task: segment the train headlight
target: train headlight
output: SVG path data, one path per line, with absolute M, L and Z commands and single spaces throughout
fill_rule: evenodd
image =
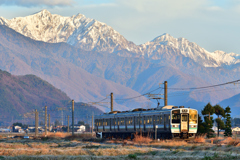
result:
M 173 126 L 171 127 L 178 128 L 178 125 L 171 125 Z
M 196 128 L 196 125 L 191 125 L 191 128 Z

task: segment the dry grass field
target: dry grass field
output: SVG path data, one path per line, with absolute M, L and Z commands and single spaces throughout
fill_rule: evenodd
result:
M 240 159 L 240 138 L 218 138 L 206 139 L 202 137 L 194 138 L 196 139 L 190 141 L 178 140 L 166 140 L 154 141 L 150 138 L 138 136 L 132 141 L 128 140 L 105 140 L 93 138 L 91 134 L 80 134 L 73 137 L 69 134 L 59 132 L 50 134 L 50 132 L 46 138 L 44 134 L 37 137 L 30 137 L 30 139 L 24 139 L 20 137 L 23 135 L 18 135 L 19 138 L 11 138 L 11 136 L 1 135 L 0 138 L 0 159 L 23 160 L 27 159 L 44 160 L 58 160 L 56 159 L 69 160 L 81 159 L 85 160 L 96 159 L 100 160 L 107 159 L 137 159 L 141 160 L 154 159 L 175 160 L 179 159 L 183 160 L 192 159 L 200 160 L 201 159 L 205 160 L 236 159 Z

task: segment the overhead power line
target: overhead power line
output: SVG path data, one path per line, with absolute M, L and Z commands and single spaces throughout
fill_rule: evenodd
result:
M 138 96 L 131 97 L 120 99 L 114 99 L 115 101 L 128 100 L 129 100 L 141 97 L 149 94 L 163 87 L 159 87 L 155 89 L 146 93 L 142 94 Z
M 176 90 L 189 90 L 202 89 L 211 88 L 225 85 L 229 84 L 233 84 L 239 82 L 240 80 L 240 79 L 238 80 L 232 81 L 220 84 L 208 86 L 200 87 L 186 88 L 169 88 L 167 89 Z

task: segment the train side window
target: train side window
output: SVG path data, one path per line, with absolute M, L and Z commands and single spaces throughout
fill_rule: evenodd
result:
M 150 124 L 152 124 L 152 115 L 150 118 Z
M 146 117 L 143 117 L 143 123 L 146 124 Z
M 97 125 L 97 119 L 95 119 L 94 124 L 96 127 Z
M 140 117 L 140 124 L 142 124 L 142 117 Z
M 160 117 L 160 124 L 162 124 L 162 114 Z

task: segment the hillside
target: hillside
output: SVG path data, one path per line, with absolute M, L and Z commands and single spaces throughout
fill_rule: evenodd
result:
M 240 94 L 238 94 L 230 98 L 224 100 L 218 103 L 224 108 L 226 108 L 228 105 L 231 109 L 231 114 L 235 116 L 233 117 L 238 116 L 239 118 L 240 114 L 239 112 L 240 110 Z M 234 85 L 235 89 L 239 87 L 237 86 L 235 86 Z
M 65 92 L 66 94 L 77 102 L 95 102 L 104 98 L 112 92 L 122 97 L 131 97 L 140 95 L 139 93 L 125 86 L 113 82 L 92 74 L 81 68 L 83 58 L 75 56 L 82 55 L 88 56 L 87 60 L 91 62 L 95 55 L 96 58 L 104 56 L 104 54 L 100 54 L 96 52 L 89 52 L 76 48 L 65 43 L 55 43 L 55 44 L 36 41 L 24 36 L 5 26 L 0 26 L 0 64 L 0 69 L 2 69 L 17 75 L 33 74 L 38 76 Z M 115 103 L 115 109 L 122 110 L 129 109 L 123 104 L 119 104 Z M 141 105 L 140 102 L 134 101 L 136 105 Z M 104 107 L 99 107 L 103 110 L 110 111 Z M 144 97 L 139 100 L 148 100 Z M 93 62 L 92 65 L 96 65 L 98 63 Z M 129 106 L 130 108 L 135 106 Z M 116 55 L 115 59 L 117 59 Z
M 17 76 L 12 75 L 5 71 L 0 70 L 0 106 L 1 120 L 0 118 L 1 123 L 7 123 L 19 121 L 23 121 L 24 117 L 23 115 L 27 113 L 32 113 L 36 108 L 39 112 L 43 111 L 44 106 L 48 106 L 49 111 L 58 109 L 59 108 L 67 108 L 71 100 L 67 95 L 47 82 L 33 75 Z M 78 109 L 77 113 L 86 114 L 91 115 L 93 111 L 96 114 L 103 113 L 99 109 L 90 106 L 85 109 L 81 108 L 81 110 Z M 34 119 L 29 119 L 30 117 L 33 118 L 33 114 L 29 117 L 25 117 L 25 121 L 31 121 Z M 56 112 L 51 112 L 53 118 L 52 120 L 53 122 L 56 118 L 53 117 L 58 113 Z M 81 104 L 80 107 L 85 105 Z

